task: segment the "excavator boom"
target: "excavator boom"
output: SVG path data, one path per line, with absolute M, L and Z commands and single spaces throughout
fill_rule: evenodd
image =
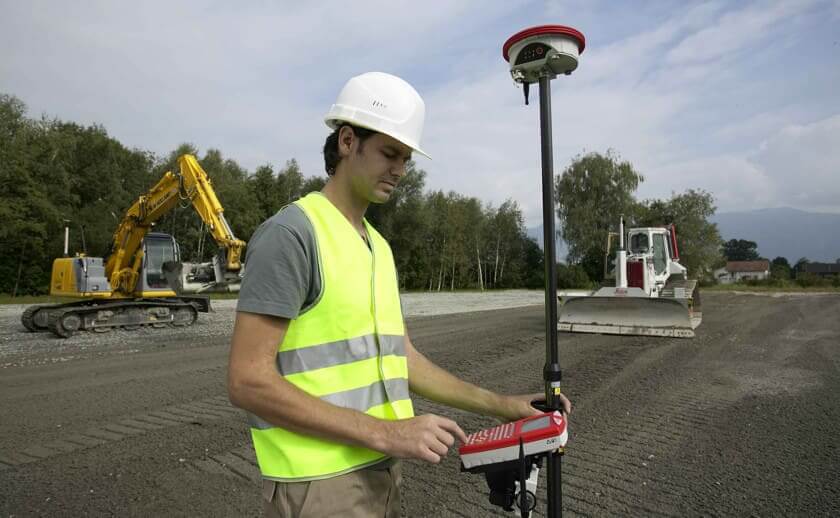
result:
M 240 257 L 246 243 L 236 238 L 224 215 L 224 210 L 216 195 L 209 178 L 193 155 L 185 154 L 178 158 L 180 174 L 175 174 L 169 171 L 145 194 L 139 197 L 128 210 L 113 236 L 111 254 L 105 266 L 105 273 L 115 294 L 129 295 L 134 294 L 142 261 L 142 242 L 153 224 L 183 200 L 189 201 L 202 220 L 221 249 L 225 251 L 226 260 L 225 269 L 229 272 L 238 273 L 241 268 Z

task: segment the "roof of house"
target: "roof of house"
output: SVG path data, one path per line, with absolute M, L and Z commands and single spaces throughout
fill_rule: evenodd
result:
M 768 260 L 760 260 L 756 261 L 729 261 L 726 265 L 726 270 L 731 273 L 742 272 L 764 272 L 770 270 L 770 265 Z
M 806 272 L 813 273 L 831 274 L 836 273 L 840 274 L 840 263 L 808 263 L 804 265 L 804 269 Z

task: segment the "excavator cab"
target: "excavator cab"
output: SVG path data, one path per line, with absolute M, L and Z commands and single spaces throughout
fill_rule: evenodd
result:
M 168 292 L 170 296 L 175 294 L 165 275 L 163 265 L 167 262 L 180 262 L 180 252 L 178 244 L 172 236 L 168 234 L 155 232 L 147 234 L 143 241 L 143 261 L 141 273 L 137 281 L 140 285 L 136 287 L 137 291 L 142 292 L 146 297 L 151 292 Z M 166 296 L 157 293 L 152 296 Z

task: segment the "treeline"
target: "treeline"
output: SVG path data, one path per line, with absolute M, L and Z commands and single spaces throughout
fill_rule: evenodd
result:
M 196 156 L 211 179 L 235 234 L 246 242 L 258 225 L 283 206 L 324 185 L 327 175 L 305 177 L 294 158 L 279 167 L 264 164 L 252 173 L 213 148 L 200 155 L 195 147 L 185 143 L 162 158 L 148 151 L 126 148 L 98 125 L 84 126 L 51 118 L 29 119 L 23 102 L 12 96 L 0 95 L 0 294 L 47 294 L 52 260 L 62 255 L 64 224 L 71 226 L 70 252 L 105 257 L 110 251 L 112 235 L 127 208 L 160 179 L 166 170 L 177 170 L 177 157 L 187 152 Z M 496 207 L 457 193 L 425 190 L 426 173 L 411 163 L 406 176 L 388 204 L 370 206 L 367 217 L 393 245 L 402 290 L 440 290 L 544 287 L 543 253 L 534 240 L 527 236 L 521 210 L 511 199 Z M 691 189 L 664 200 L 637 200 L 633 194 L 644 178 L 632 165 L 609 152 L 580 155 L 556 178 L 558 236 L 570 246 L 566 264 L 558 265 L 558 288 L 593 288 L 610 276 L 611 253 L 605 254 L 608 233 L 617 231 L 618 217 L 625 216 L 628 227 L 676 224 L 681 262 L 688 267 L 690 277 L 712 279 L 712 269 L 724 263 L 717 227 L 708 220 L 716 212 L 711 194 Z M 183 261 L 207 262 L 217 248 L 196 213 L 188 205 L 176 208 L 159 221 L 154 229 L 172 234 L 180 244 Z
M 266 164 L 251 173 L 215 149 L 200 155 L 192 145 L 182 145 L 164 157 L 124 146 L 99 126 L 84 126 L 55 119 L 28 119 L 24 103 L 11 95 L 0 95 L 0 294 L 47 294 L 52 260 L 63 255 L 64 225 L 70 225 L 70 253 L 81 252 L 104 258 L 110 251 L 112 235 L 127 208 L 160 179 L 165 171 L 177 169 L 176 158 L 184 153 L 194 154 L 211 179 L 235 234 L 246 242 L 258 225 L 280 208 L 307 193 L 322 188 L 327 176 L 305 177 L 294 158 L 278 169 Z M 543 272 L 542 251 L 526 234 L 522 213 L 514 200 L 495 207 L 456 193 L 424 190 L 426 173 L 413 165 L 390 203 L 372 207 L 367 217 L 393 245 L 402 289 L 434 290 L 542 287 Z M 195 262 L 210 260 L 216 246 L 189 205 L 176 208 L 156 223 L 155 230 L 170 233 L 179 241 L 183 260 Z

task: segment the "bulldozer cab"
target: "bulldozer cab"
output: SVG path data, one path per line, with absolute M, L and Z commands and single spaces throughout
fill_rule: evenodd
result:
M 643 269 L 647 271 L 649 281 L 646 291 L 656 295 L 666 284 L 671 274 L 675 273 L 672 265 L 675 254 L 671 247 L 671 241 L 668 229 L 659 227 L 647 227 L 645 228 L 636 228 L 629 231 L 628 236 L 629 248 L 628 269 L 630 269 L 629 262 L 641 262 Z
M 654 269 L 657 276 L 659 276 L 666 272 L 669 259 L 664 232 L 656 232 L 652 234 L 652 250 Z

